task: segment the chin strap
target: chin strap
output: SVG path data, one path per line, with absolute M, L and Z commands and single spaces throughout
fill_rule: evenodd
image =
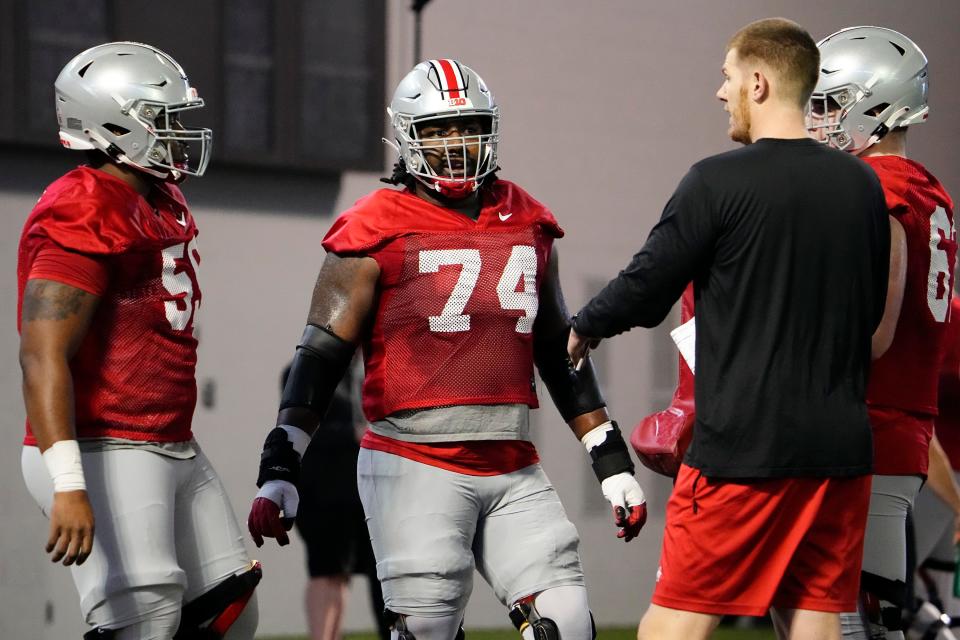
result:
M 169 181 L 178 184 L 184 180 L 185 176 L 182 172 L 171 169 L 160 171 L 135 163 L 115 144 L 108 141 L 104 137 L 94 130 L 89 128 L 83 130 L 84 134 L 97 143 L 100 149 L 106 153 L 111 159 L 120 164 L 126 165 L 143 172 L 153 177 Z

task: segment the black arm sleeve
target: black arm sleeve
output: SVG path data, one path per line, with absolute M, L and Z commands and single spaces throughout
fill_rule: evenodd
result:
M 284 386 L 280 406 L 280 410 L 295 407 L 305 407 L 314 411 L 322 418 L 325 414 L 337 387 L 350 364 L 356 347 L 324 328 L 308 324 L 299 343 Z
M 709 195 L 695 166 L 686 175 L 667 204 L 660 220 L 653 228 L 645 244 L 626 267 L 574 317 L 573 328 L 584 337 L 608 338 L 637 326 L 652 327 L 662 322 L 700 266 L 706 263 L 713 251 L 720 227 L 709 201 Z
M 568 422 L 578 416 L 606 406 L 592 364 L 588 357 L 579 371 L 575 371 L 566 351 L 568 329 L 547 338 L 537 336 L 534 342 L 534 360 L 542 379 L 563 419 Z
M 282 395 L 280 409 L 299 407 L 308 408 L 322 418 L 325 414 L 337 387 L 350 364 L 356 346 L 344 340 L 324 328 L 309 323 L 305 329 L 286 378 Z M 286 431 L 281 427 L 276 427 L 268 435 L 263 446 L 257 483 L 258 488 L 270 480 L 284 480 L 297 485 L 300 473 L 300 456 L 293 448 Z

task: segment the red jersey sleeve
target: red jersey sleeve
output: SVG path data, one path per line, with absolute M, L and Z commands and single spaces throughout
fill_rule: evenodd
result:
M 338 217 L 322 241 L 322 245 L 326 251 L 339 254 L 354 255 L 363 255 L 376 250 L 397 235 L 388 223 L 395 205 L 390 194 L 399 192 L 387 189 L 380 189 L 357 201 L 353 206 Z
M 157 185 L 153 195 L 155 207 L 119 178 L 89 167 L 78 167 L 48 186 L 26 221 L 23 233 L 25 239 L 47 237 L 66 249 L 89 255 L 117 255 L 134 248 L 139 250 L 160 249 L 176 242 L 189 242 L 196 234 L 196 228 L 181 192 L 175 185 Z M 167 225 L 159 214 L 160 210 L 178 214 L 179 224 Z
M 109 282 L 109 269 L 105 258 L 87 255 L 65 249 L 51 241 L 46 241 L 38 250 L 26 279 L 42 279 L 55 281 L 81 289 L 96 296 L 102 296 L 107 289 Z

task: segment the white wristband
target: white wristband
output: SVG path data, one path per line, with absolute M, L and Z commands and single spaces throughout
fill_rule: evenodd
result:
M 603 443 L 606 439 L 607 433 L 614 431 L 614 425 L 610 420 L 599 425 L 580 438 L 586 449 L 589 453 L 595 447 Z
M 311 440 L 311 436 L 301 429 L 295 426 L 285 425 L 278 425 L 286 431 L 288 439 L 297 453 L 302 458 Z
M 52 444 L 42 455 L 49 474 L 53 481 L 55 492 L 61 492 L 81 490 L 86 490 L 86 486 L 79 447 L 77 440 L 61 440 Z

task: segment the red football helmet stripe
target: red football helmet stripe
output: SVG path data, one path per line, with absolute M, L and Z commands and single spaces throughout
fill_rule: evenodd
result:
M 436 61 L 442 71 L 441 80 L 445 80 L 449 93 L 448 98 L 454 98 L 460 97 L 461 85 L 458 80 L 458 76 L 454 67 L 454 63 L 448 59 L 441 59 Z

